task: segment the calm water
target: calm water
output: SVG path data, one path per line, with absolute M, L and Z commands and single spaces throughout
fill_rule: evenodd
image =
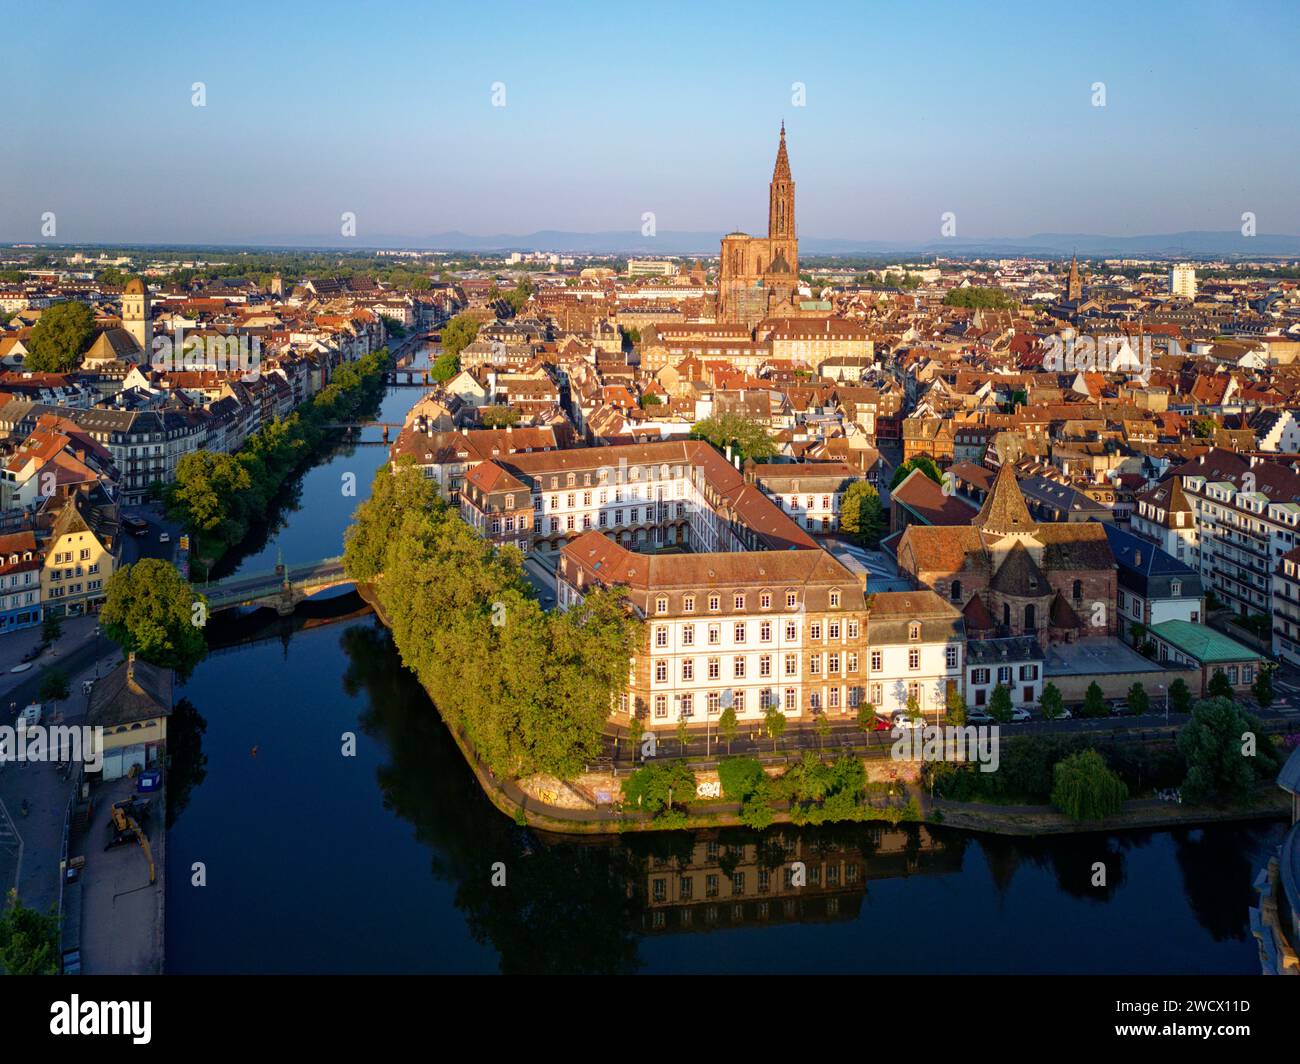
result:
M 742 830 L 575 842 L 545 839 L 517 828 L 486 801 L 425 695 L 402 669 L 383 629 L 369 618 L 296 632 L 212 655 L 179 693 L 186 700 L 172 729 L 172 792 L 179 798 L 167 844 L 167 968 L 173 972 L 1021 972 L 1258 972 L 1247 920 L 1254 871 L 1281 837 L 1281 824 L 1015 841 L 912 826 L 891 830 L 859 826 L 756 835 Z M 342 450 L 304 477 L 300 492 L 242 565 L 248 572 L 273 566 L 277 547 L 291 563 L 340 552 L 342 532 L 357 501 L 340 494 L 341 473 L 355 471 L 361 495 L 387 452 L 377 446 Z M 819 878 L 802 892 L 782 888 L 783 866 L 797 857 Z M 398 421 L 420 392 L 403 388 L 385 399 L 382 421 Z M 1108 887 L 1090 885 L 1096 861 L 1106 864 Z M 193 863 L 204 863 L 207 886 L 191 886 Z M 506 886 L 491 885 L 495 862 L 505 866 Z M 341 755 L 346 733 L 355 735 L 355 757 Z M 732 874 L 743 875 L 744 894 L 732 898 Z M 758 891 L 763 868 L 772 868 L 769 893 Z M 692 879 L 692 898 L 679 898 L 681 878 Z M 717 898 L 707 897 L 709 875 L 719 882 Z

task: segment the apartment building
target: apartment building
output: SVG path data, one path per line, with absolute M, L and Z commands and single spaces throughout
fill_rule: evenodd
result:
M 107 582 L 113 573 L 118 549 L 118 509 L 100 486 L 91 492 L 75 492 L 65 498 L 50 498 L 37 523 L 49 522 L 49 533 L 44 544 L 44 563 L 41 573 L 41 600 L 47 613 L 74 616 L 95 610 L 104 600 Z
M 742 722 L 757 724 L 771 707 L 791 718 L 849 714 L 862 701 L 868 679 L 866 649 L 867 618 L 863 582 L 824 550 L 803 550 L 644 555 L 632 550 L 593 530 L 562 547 L 556 570 L 557 604 L 568 609 L 594 587 L 619 586 L 637 615 L 644 620 L 645 641 L 634 657 L 627 691 L 621 696 L 618 711 L 624 715 L 634 708 L 650 729 L 715 723 L 728 706 Z
M 1287 664 L 1300 665 L 1300 547 L 1296 547 L 1284 554 L 1274 574 L 1272 589 L 1272 619 L 1273 629 L 1272 642 L 1274 656 Z
M 999 684 L 1009 693 L 1013 706 L 1026 707 L 1038 705 L 1041 701 L 1044 682 L 1045 653 L 1036 639 L 1027 636 L 974 640 L 967 644 L 965 697 L 968 708 L 986 708 L 991 701 L 993 692 Z
M 778 504 L 782 510 L 808 532 L 817 535 L 830 535 L 839 532 L 840 509 L 844 493 L 855 480 L 863 479 L 859 471 L 845 462 L 822 462 L 762 464 L 751 463 L 745 465 L 744 474 L 747 481 L 755 484 Z
M 646 551 L 672 546 L 703 553 L 816 548 L 814 540 L 709 444 L 695 439 L 503 455 L 481 465 L 467 481 L 459 500 L 463 519 L 496 542 L 519 541 L 518 518 L 525 494 L 534 514 L 529 522 L 530 539 L 521 548 L 553 554 L 589 531 L 606 532 L 628 550 Z
M 0 535 L 0 634 L 34 626 L 43 620 L 41 597 L 41 574 L 44 558 L 32 529 Z
M 1179 481 L 1195 520 L 1196 548 L 1189 562 L 1198 567 L 1203 584 L 1231 609 L 1242 615 L 1269 615 L 1273 609 L 1273 580 L 1283 556 L 1300 544 L 1300 474 L 1285 466 L 1251 456 L 1243 456 L 1217 448 L 1177 468 L 1171 476 Z
M 867 660 L 867 700 L 885 717 L 907 710 L 911 698 L 925 715 L 938 718 L 946 708 L 949 692 L 962 689 L 965 649 L 964 623 L 960 612 L 929 589 L 872 594 L 869 614 Z

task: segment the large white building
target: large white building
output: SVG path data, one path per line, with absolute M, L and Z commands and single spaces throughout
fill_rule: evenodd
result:
M 1176 297 L 1192 300 L 1196 297 L 1196 273 L 1194 267 L 1184 264 L 1174 264 L 1170 270 L 1169 276 L 1170 294 Z

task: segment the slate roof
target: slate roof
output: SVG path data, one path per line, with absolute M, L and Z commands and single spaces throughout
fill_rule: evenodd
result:
M 1036 523 L 1030 514 L 1016 480 L 1015 474 L 1009 463 L 1004 463 L 999 469 L 990 491 L 972 524 L 983 531 L 999 533 L 1032 532 L 1036 527 Z

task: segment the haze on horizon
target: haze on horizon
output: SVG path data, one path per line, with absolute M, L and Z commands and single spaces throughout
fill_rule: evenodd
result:
M 56 212 L 58 243 L 337 243 L 342 211 L 356 213 L 358 246 L 377 236 L 413 241 L 452 229 L 476 235 L 637 230 L 649 210 L 661 231 L 763 231 L 779 122 L 786 122 L 802 237 L 934 241 L 944 212 L 955 212 L 960 237 L 1014 237 L 1043 232 L 1130 235 L 1238 228 L 1243 211 L 1255 212 L 1259 233 L 1300 234 L 1300 94 L 1295 93 L 1292 49 L 1300 23 L 1294 4 L 1093 5 L 829 5 L 795 12 L 786 4 L 751 4 L 743 14 L 671 3 L 622 11 L 596 6 L 390 4 L 374 10 L 337 2 L 265 5 L 235 0 L 210 9 L 20 1 L 8 11 L 11 48 L 0 74 L 0 133 L 8 150 L 0 185 L 0 240 L 39 241 L 42 212 Z M 204 82 L 207 106 L 192 106 L 193 83 Z M 494 82 L 505 85 L 505 107 L 491 105 Z M 1095 82 L 1105 83 L 1106 106 L 1093 106 Z M 796 81 L 807 87 L 804 107 L 791 102 Z

